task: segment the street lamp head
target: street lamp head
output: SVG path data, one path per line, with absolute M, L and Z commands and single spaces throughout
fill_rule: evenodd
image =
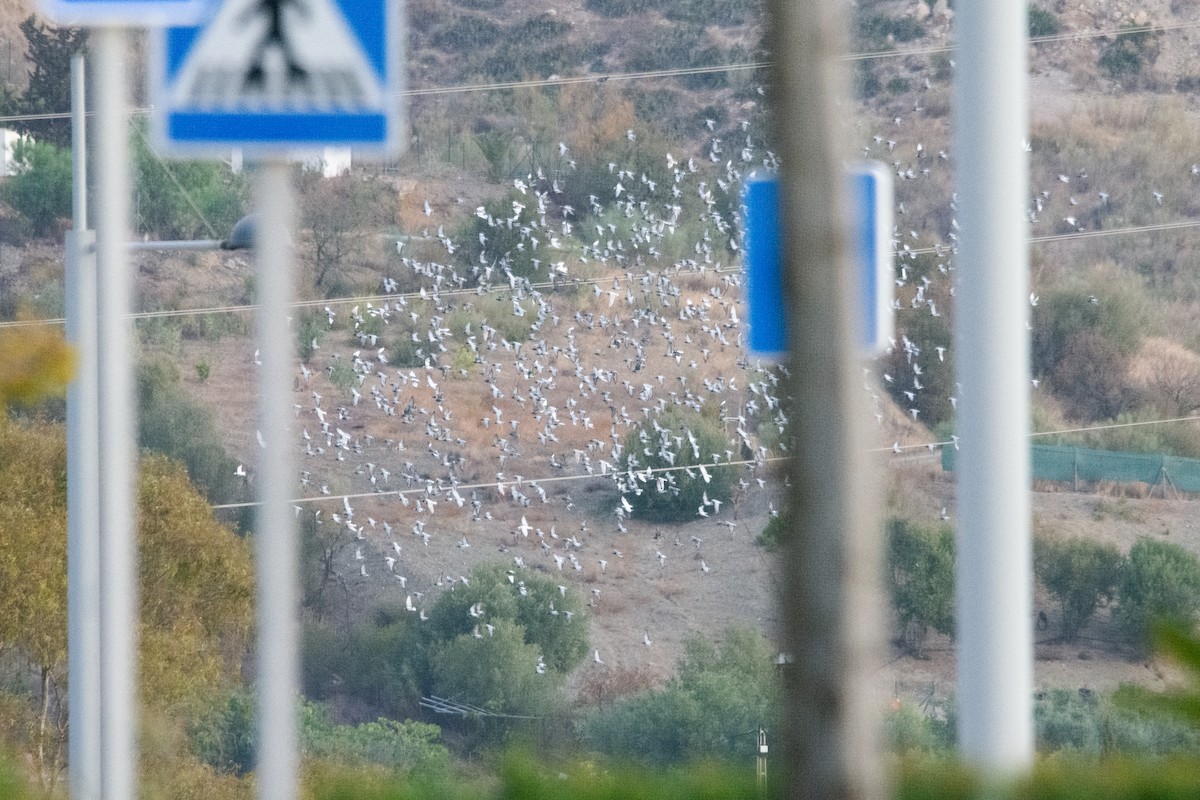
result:
M 248 214 L 237 221 L 233 227 L 228 238 L 220 243 L 221 250 L 242 250 L 253 249 L 255 244 L 256 214 Z

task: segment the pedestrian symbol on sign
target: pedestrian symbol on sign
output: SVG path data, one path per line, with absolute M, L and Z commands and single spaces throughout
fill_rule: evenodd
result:
M 307 82 L 309 76 L 296 57 L 285 34 L 283 22 L 283 13 L 287 6 L 294 6 L 300 15 L 304 15 L 304 5 L 298 0 L 261 0 L 257 7 L 250 10 L 250 14 L 262 12 L 269 20 L 269 28 L 260 41 L 253 60 L 244 80 L 244 88 L 252 87 L 265 89 L 267 71 L 265 61 L 269 48 L 274 47 L 280 52 L 285 60 L 287 81 Z
M 347 109 L 383 109 L 386 94 L 358 39 L 334 0 L 231 0 L 221 6 L 213 20 L 203 29 L 174 81 L 171 100 L 174 108 L 236 112 Z

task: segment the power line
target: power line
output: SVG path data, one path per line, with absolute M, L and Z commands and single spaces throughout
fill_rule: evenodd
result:
M 443 297 L 480 296 L 494 292 L 517 291 L 504 283 L 470 288 L 440 289 L 436 291 L 420 290 L 409 292 L 295 301 L 288 306 L 293 309 L 319 308 L 326 306 L 417 301 L 432 301 Z M 253 312 L 259 308 L 259 304 L 234 304 L 230 305 L 183 309 L 171 309 L 137 312 L 129 315 L 129 319 L 138 320 L 229 313 Z M 610 280 L 612 275 L 602 277 L 563 279 L 524 284 L 520 288 L 527 291 L 538 291 L 581 286 L 594 286 Z M 31 320 L 14 320 L 0 321 L 0 328 L 12 327 L 16 328 L 65 324 L 65 317 Z M 712 268 L 696 273 L 687 273 L 691 276 L 737 274 L 744 272 L 741 268 Z M 628 278 L 633 280 L 648 277 L 651 273 L 628 273 Z
M 646 468 L 641 469 L 621 468 L 611 465 L 597 473 L 590 473 L 530 478 L 501 479 L 467 484 L 459 483 L 447 483 L 442 479 L 428 479 L 425 486 L 392 490 L 307 496 L 291 500 L 296 505 L 313 503 L 370 499 L 374 498 L 443 495 L 451 490 L 466 491 L 481 489 L 502 489 L 507 492 L 510 488 L 535 487 L 542 484 L 601 479 L 614 479 L 619 476 L 628 475 L 631 470 L 636 475 L 651 475 L 677 472 L 698 471 L 702 465 L 705 469 L 754 466 L 786 460 L 789 456 L 766 456 L 761 459 L 747 459 L 700 464 Z M 233 503 L 215 504 L 211 508 L 225 510 L 256 507 L 260 504 L 257 500 Z
M 1150 420 L 1116 423 L 1110 423 L 1074 428 L 1034 432 L 1028 434 L 1029 438 L 1053 436 L 1143 426 L 1158 425 L 1194 421 L 1200 421 L 1200 414 L 1161 420 Z M 948 446 L 957 446 L 957 439 L 906 445 L 897 444 L 889 447 L 872 448 L 869 452 L 892 452 L 922 449 L 932 451 L 936 448 Z
M 1029 244 L 1043 244 L 1087 238 L 1192 229 L 1200 226 L 1200 220 L 1177 221 L 1111 229 L 1033 236 L 1028 239 Z M 418 291 L 414 292 L 299 301 L 292 303 L 291 308 L 311 308 L 333 305 L 430 299 L 430 291 L 423 295 Z M 137 312 L 130 316 L 135 320 L 213 314 L 250 312 L 258 308 L 257 304 L 237 304 L 221 306 Z M 611 275 L 600 278 L 580 278 L 534 283 L 527 287 L 537 291 L 567 286 L 594 285 L 610 279 Z M 488 287 L 482 287 L 438 290 L 437 296 L 457 296 L 511 290 L 508 286 L 496 284 Z M 0 321 L 0 328 L 65 324 L 65 318 L 48 318 L 36 320 L 16 320 Z M 950 249 L 952 245 L 937 245 L 930 247 L 910 248 L 897 252 L 897 256 L 932 254 L 940 254 Z M 712 268 L 703 273 L 732 274 L 743 272 L 740 268 Z M 651 273 L 629 273 L 635 279 L 646 277 Z
M 392 490 L 308 496 L 291 500 L 296 505 L 326 502 L 340 502 L 354 500 L 395 498 L 413 496 L 443 495 L 451 490 L 468 491 L 481 489 L 520 488 L 527 485 L 533 487 L 543 484 L 614 478 L 634 472 L 635 476 L 698 471 L 701 464 L 641 468 L 619 468 L 614 465 L 602 467 L 599 473 L 578 474 L 528 478 L 524 477 L 471 483 L 446 483 L 442 480 L 429 479 L 425 486 Z M 1041 437 L 1133 427 L 1200 421 L 1200 414 L 1169 419 L 1105 424 L 1030 433 L 1029 438 Z M 761 458 L 722 461 L 702 465 L 707 469 L 716 468 L 761 466 L 790 460 L 790 455 L 774 455 Z M 875 453 L 917 450 L 928 450 L 957 445 L 956 439 L 926 443 L 873 448 L 866 452 Z M 210 508 L 225 510 L 255 507 L 260 504 L 256 501 L 215 504 Z

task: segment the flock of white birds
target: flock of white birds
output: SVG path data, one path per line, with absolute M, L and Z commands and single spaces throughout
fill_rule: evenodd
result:
M 696 154 L 664 154 L 665 182 L 622 164 L 610 163 L 608 187 L 589 196 L 587 208 L 573 208 L 562 199 L 576 168 L 569 145 L 559 145 L 559 160 L 511 179 L 511 215 L 477 207 L 479 260 L 465 264 L 454 234 L 473 213 L 462 201 L 417 200 L 426 223 L 420 234 L 397 242 L 399 270 L 380 277 L 381 294 L 324 307 L 329 333 L 313 340 L 313 357 L 298 367 L 294 431 L 303 456 L 295 509 L 341 531 L 343 576 L 393 593 L 422 620 L 436 595 L 464 581 L 479 558 L 504 559 L 515 573 L 533 568 L 561 578 L 563 591 L 579 591 L 599 613 L 616 565 L 636 556 L 640 575 L 673 573 L 681 580 L 702 581 L 743 567 L 713 559 L 714 542 L 739 540 L 744 559 L 766 519 L 776 513 L 782 474 L 771 465 L 787 455 L 777 441 L 784 426 L 783 368 L 747 353 L 739 196 L 750 172 L 778 167 L 761 133 L 762 116 L 752 111 L 747 119 L 700 123 L 704 144 Z M 888 163 L 897 181 L 895 306 L 939 316 L 951 310 L 957 225 L 953 216 L 953 159 L 947 118 L 928 116 L 921 97 L 936 87 L 927 80 L 910 108 L 883 123 L 857 125 L 863 141 L 856 155 Z M 737 470 L 736 495 L 727 502 L 705 497 L 691 524 L 654 526 L 631 517 L 633 494 L 668 490 L 683 477 L 707 481 L 718 466 Z M 1031 227 L 1061 218 L 1064 234 L 1080 228 L 1080 207 L 1108 204 L 1133 187 L 1098 187 L 1083 168 L 1056 172 L 1028 201 Z M 691 431 L 668 432 L 657 424 L 661 414 L 675 408 L 716 412 L 728 441 L 714 453 L 700 452 Z M 892 345 L 911 367 L 912 384 L 899 394 L 913 402 L 923 390 L 922 365 L 947 359 L 947 347 L 913 340 L 900 328 Z M 882 431 L 890 376 L 869 364 L 863 383 Z M 616 647 L 651 648 L 674 632 L 637 629 L 608 639 Z M 391 364 L 401 334 L 418 348 L 419 367 Z M 880 433 L 881 458 L 914 447 Z M 911 278 L 908 264 L 931 253 L 937 268 Z M 644 424 L 643 453 L 626 451 L 629 433 Z M 506 253 L 489 247 L 516 229 L 519 243 Z M 935 443 L 919 430 L 915 404 L 907 410 L 922 449 Z M 354 377 L 341 391 L 330 377 L 348 366 Z M 516 316 L 528 336 L 508 336 L 513 325 L 496 314 Z M 683 451 L 704 463 L 671 467 Z M 667 462 L 660 470 L 642 466 L 643 454 Z M 512 269 L 517 258 L 534 266 L 532 276 Z M 749 618 L 772 619 L 765 607 Z M 611 664 L 597 648 L 592 661 Z M 763 604 L 770 586 L 751 602 Z

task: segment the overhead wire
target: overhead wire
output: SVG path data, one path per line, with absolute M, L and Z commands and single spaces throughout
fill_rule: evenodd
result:
M 294 498 L 291 502 L 296 505 L 326 502 L 397 498 L 404 496 L 442 495 L 452 489 L 464 491 L 530 486 L 545 484 L 614 478 L 629 474 L 630 469 L 611 466 L 598 472 L 530 478 L 522 476 L 469 483 L 447 483 L 443 480 L 426 479 L 426 486 L 389 490 L 375 490 L 370 492 L 323 494 Z M 1029 433 L 1027 437 L 1032 438 L 1144 426 L 1200 421 L 1200 414 L 1168 419 L 1110 423 Z M 765 456 L 761 458 L 721 461 L 702 465 L 707 469 L 760 466 L 789 461 L 792 456 L 781 454 Z M 927 450 L 958 445 L 958 439 L 949 440 L 866 449 L 867 453 L 883 453 L 896 451 Z M 674 473 L 699 470 L 700 464 L 632 469 L 635 475 Z M 230 510 L 258 506 L 258 501 L 212 504 L 213 509 Z
M 517 477 L 464 484 L 426 479 L 430 485 L 391 490 L 379 490 L 368 492 L 312 495 L 291 500 L 295 504 L 314 503 L 328 501 L 357 500 L 372 498 L 385 499 L 389 497 L 441 495 L 452 489 L 466 491 L 503 487 L 506 492 L 510 487 L 535 486 L 542 484 L 613 478 L 628 474 L 629 470 L 611 466 L 605 470 L 594 473 L 584 473 L 536 478 Z M 702 466 L 706 469 L 759 465 L 787 460 L 787 456 L 767 456 L 762 459 L 747 459 L 700 464 L 634 469 L 635 474 L 659 474 L 697 470 Z M 257 501 L 242 502 L 211 505 L 213 509 L 235 509 L 259 506 Z
M 1028 238 L 1029 244 L 1045 244 L 1093 237 L 1125 235 L 1189 229 L 1200 227 L 1200 220 L 1177 221 L 1101 230 L 1083 231 L 1035 236 Z M 290 307 L 296 309 L 359 303 L 427 299 L 431 292 L 427 289 L 424 299 L 419 291 L 312 300 L 294 301 Z M 136 312 L 129 315 L 134 320 L 211 314 L 248 312 L 257 309 L 256 303 Z M 535 283 L 529 285 L 536 290 L 575 285 L 593 285 L 609 280 L 612 276 L 594 278 L 576 278 Z M 65 324 L 65 318 L 58 317 L 33 320 L 12 320 L 0 321 L 0 328 Z M 942 253 L 952 249 L 953 245 L 942 244 L 927 247 L 909 248 L 896 252 L 900 256 Z M 443 289 L 435 294 L 442 296 L 481 294 L 480 287 Z M 741 274 L 741 269 L 715 267 L 704 271 L 715 274 Z M 483 288 L 483 292 L 511 291 L 511 287 L 504 284 L 494 284 Z M 629 273 L 630 278 L 638 279 L 650 276 L 650 272 Z

